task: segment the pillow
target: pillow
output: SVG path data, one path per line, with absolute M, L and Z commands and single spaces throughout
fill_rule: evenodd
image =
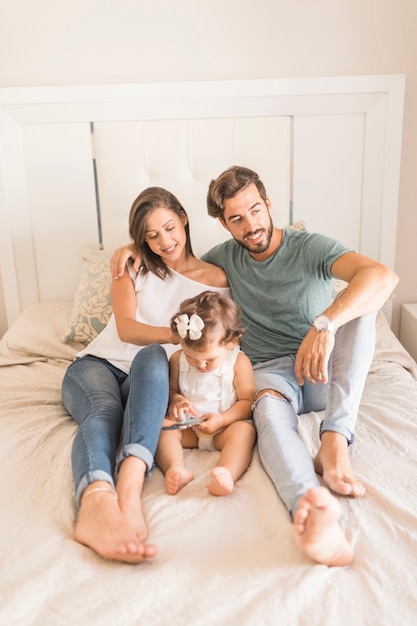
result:
M 302 230 L 302 231 L 306 230 L 305 223 L 303 220 L 300 220 L 287 226 L 287 228 L 294 230 Z
M 73 306 L 69 321 L 64 333 L 64 340 L 80 342 L 87 344 L 99 334 L 106 325 L 112 312 L 110 297 L 110 288 L 111 280 L 110 263 L 111 253 L 92 249 L 82 246 L 81 251 L 82 260 L 81 275 L 77 291 L 74 297 Z
M 13 363 L 27 363 L 50 358 L 60 360 L 72 360 L 76 352 L 83 348 L 83 344 L 73 343 L 67 343 L 63 341 L 63 333 L 69 318 L 73 302 L 46 302 L 44 303 L 35 303 L 26 307 L 5 333 L 0 342 L 0 365 L 7 365 Z

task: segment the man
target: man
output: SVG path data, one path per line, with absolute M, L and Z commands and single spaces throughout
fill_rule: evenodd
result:
M 207 200 L 209 215 L 218 219 L 234 238 L 213 248 L 203 256 L 204 260 L 222 267 L 226 272 L 234 300 L 240 305 L 247 330 L 242 340 L 242 348 L 253 363 L 257 392 L 254 408 L 254 419 L 258 434 L 258 447 L 261 461 L 291 516 L 298 546 L 313 560 L 332 566 L 347 566 L 353 560 L 353 550 L 339 524 L 341 513 L 339 502 L 330 492 L 355 497 L 364 496 L 365 488 L 353 473 L 348 455 L 363 389 L 373 355 L 375 342 L 375 312 L 383 306 L 398 282 L 396 274 L 385 266 L 347 248 L 337 241 L 317 234 L 274 227 L 271 218 L 271 202 L 258 175 L 248 168 L 235 166 L 228 169 L 210 183 Z M 320 430 L 320 448 L 313 462 L 307 449 L 297 430 L 297 415 L 324 409 L 325 414 Z M 334 276 L 348 283 L 347 288 L 334 300 L 330 295 Z M 316 472 L 322 475 L 326 487 L 321 487 Z

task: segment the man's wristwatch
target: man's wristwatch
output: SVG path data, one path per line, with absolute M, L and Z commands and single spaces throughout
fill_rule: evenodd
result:
M 325 315 L 319 315 L 312 323 L 312 325 L 318 332 L 327 331 L 335 333 L 337 329 L 336 324 L 332 321 Z

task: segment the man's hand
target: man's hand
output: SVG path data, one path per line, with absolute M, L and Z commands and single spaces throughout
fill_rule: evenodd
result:
M 133 260 L 133 268 L 137 273 L 139 270 L 141 260 L 135 246 L 133 242 L 115 250 L 111 258 L 110 263 L 112 277 L 116 280 L 122 276 L 125 270 L 126 264 L 130 258 Z
M 318 332 L 312 327 L 303 340 L 297 353 L 295 364 L 295 372 L 298 383 L 303 386 L 305 379 L 311 383 L 316 384 L 317 382 L 328 383 L 328 362 L 335 343 L 335 337 L 333 333 L 328 331 Z

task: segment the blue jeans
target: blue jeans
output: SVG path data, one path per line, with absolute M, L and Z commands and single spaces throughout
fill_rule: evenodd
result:
M 292 516 L 296 508 L 298 500 L 309 488 L 319 485 L 312 459 L 297 430 L 297 416 L 308 412 L 326 410 L 320 428 L 320 434 L 329 431 L 341 433 L 351 445 L 363 389 L 375 349 L 375 313 L 354 320 L 342 326 L 336 333 L 335 344 L 329 364 L 329 380 L 327 384 L 318 383 L 314 385 L 306 381 L 303 387 L 298 384 L 294 372 L 295 354 L 254 365 L 254 372 L 257 390 L 272 389 L 285 396 L 280 398 L 267 393 L 256 400 L 254 407 L 254 420 L 258 435 L 258 447 L 261 461 L 284 503 Z
M 114 488 L 114 477 L 116 469 L 127 456 L 134 456 L 143 460 L 149 470 L 153 467 L 154 456 L 160 433 L 162 423 L 167 411 L 169 385 L 168 362 L 165 351 L 160 345 L 152 344 L 141 349 L 133 359 L 129 376 L 107 361 L 90 355 L 75 360 L 67 369 L 62 383 L 62 397 L 65 408 L 79 425 L 72 447 L 72 466 L 78 503 L 87 484 L 97 480 L 108 481 Z

